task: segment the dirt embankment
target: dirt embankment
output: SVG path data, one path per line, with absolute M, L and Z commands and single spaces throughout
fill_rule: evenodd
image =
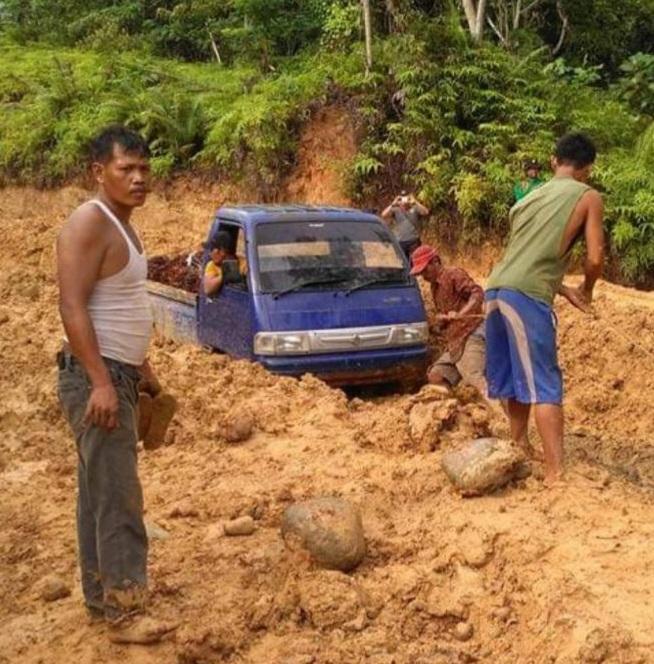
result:
M 86 193 L 72 188 L 50 193 L 13 189 L 2 191 L 0 262 L 0 382 L 3 397 L 0 407 L 0 522 L 0 662 L 106 664 L 117 661 L 133 664 L 168 662 L 338 663 L 481 662 L 495 663 L 652 662 L 654 505 L 650 493 L 597 465 L 580 460 L 582 450 L 591 460 L 649 449 L 652 433 L 654 312 L 650 296 L 602 284 L 598 292 L 598 320 L 589 320 L 564 305 L 558 306 L 562 361 L 566 375 L 573 456 L 568 487 L 548 492 L 532 477 L 489 497 L 464 501 L 453 492 L 439 467 L 441 454 L 467 437 L 498 428 L 483 405 L 463 391 L 452 400 L 436 398 L 426 390 L 417 395 L 392 395 L 373 400 L 351 399 L 310 377 L 299 381 L 271 376 L 257 366 L 157 340 L 151 353 L 164 383 L 179 399 L 182 407 L 172 426 L 169 447 L 139 455 L 148 521 L 166 530 L 169 537 L 151 541 L 150 574 L 153 613 L 181 623 L 175 638 L 150 649 L 109 644 L 103 627 L 86 625 L 75 558 L 75 452 L 55 398 L 53 358 L 60 338 L 52 257 L 56 229 Z M 286 553 L 279 535 L 280 514 L 292 500 L 330 493 L 355 501 L 362 509 L 369 551 L 364 563 L 350 575 L 313 569 Z M 222 192 L 186 191 L 179 185 L 166 196 L 155 195 L 136 219 L 151 253 L 181 251 L 201 239 Z M 222 438 L 224 418 L 240 408 L 250 411 L 256 424 L 253 439 L 234 447 Z M 39 581 L 53 571 L 73 588 L 70 597 L 48 605 L 38 597 Z M 254 516 L 258 530 L 248 538 L 220 538 L 218 523 L 244 513 Z M 455 639 L 455 626 L 464 620 L 474 629 L 468 642 Z

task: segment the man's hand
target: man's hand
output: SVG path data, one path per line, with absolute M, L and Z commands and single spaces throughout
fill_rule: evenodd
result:
M 456 320 L 460 318 L 459 312 L 454 311 L 450 311 L 443 314 L 437 314 L 436 318 L 443 322 Z
M 558 293 L 564 297 L 574 306 L 585 313 L 592 313 L 591 303 L 592 299 L 592 294 L 580 287 L 573 288 L 568 286 L 562 285 Z
M 147 358 L 139 368 L 139 372 L 141 376 L 141 379 L 139 383 L 139 391 L 143 391 L 148 393 L 153 397 L 157 396 L 162 391 L 162 387 L 148 359 Z
M 100 386 L 93 387 L 88 401 L 84 419 L 85 425 L 94 425 L 111 431 L 118 425 L 118 417 L 119 403 L 116 391 L 112 383 L 108 383 Z

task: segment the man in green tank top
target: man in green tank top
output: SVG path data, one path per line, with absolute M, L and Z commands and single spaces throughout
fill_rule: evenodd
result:
M 603 204 L 600 194 L 587 184 L 596 155 L 595 147 L 589 138 L 580 133 L 570 133 L 558 140 L 552 160 L 553 178 L 517 203 L 510 211 L 511 232 L 503 258 L 492 272 L 487 283 L 486 302 L 486 337 L 487 349 L 486 372 L 489 396 L 506 402 L 513 439 L 531 453 L 527 436 L 529 416 L 533 404 L 537 429 L 543 443 L 546 483 L 551 484 L 562 475 L 564 425 L 562 404 L 563 386 L 557 358 L 555 318 L 552 309 L 555 295 L 562 295 L 583 312 L 590 311 L 594 285 L 601 274 L 603 263 Z M 586 244 L 585 279 L 576 289 L 562 284 L 574 243 L 583 236 Z

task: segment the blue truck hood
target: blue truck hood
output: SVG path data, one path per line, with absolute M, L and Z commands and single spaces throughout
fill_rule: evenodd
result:
M 414 285 L 404 287 L 374 288 L 356 291 L 347 296 L 341 291 L 322 291 L 289 293 L 275 300 L 271 294 L 258 294 L 254 296 L 259 331 L 291 331 L 357 327 L 419 322 L 426 320 L 424 308 L 418 289 Z

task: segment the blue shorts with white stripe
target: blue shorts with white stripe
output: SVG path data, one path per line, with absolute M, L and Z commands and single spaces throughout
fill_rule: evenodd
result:
M 562 375 L 557 361 L 556 322 L 551 307 L 520 292 L 507 289 L 494 289 L 486 292 L 486 374 L 489 397 L 496 399 L 511 399 L 525 404 L 542 403 L 561 404 L 563 393 Z

